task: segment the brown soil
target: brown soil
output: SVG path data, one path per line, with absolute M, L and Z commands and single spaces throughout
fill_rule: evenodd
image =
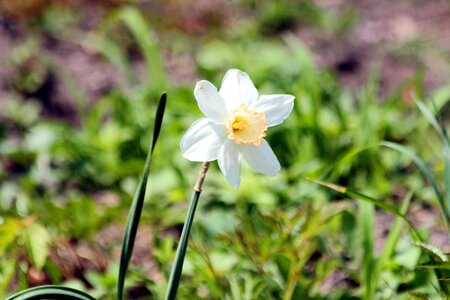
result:
M 331 35 L 308 27 L 299 26 L 296 32 L 298 36 L 311 50 L 321 68 L 334 69 L 342 83 L 350 89 L 362 88 L 376 65 L 380 68 L 380 89 L 383 96 L 414 76 L 416 70 L 423 69 L 426 90 L 430 91 L 448 81 L 450 70 L 448 63 L 450 55 L 450 5 L 448 1 L 438 0 L 423 1 L 415 0 L 381 1 L 361 0 L 357 1 L 329 0 L 316 0 L 317 4 L 331 11 L 339 12 L 350 7 L 356 11 L 358 16 L 358 25 L 342 36 Z M 76 120 L 76 100 L 70 87 L 75 88 L 82 100 L 91 103 L 116 86 L 125 87 L 126 81 L 114 67 L 91 49 L 83 47 L 81 41 L 58 39 L 45 36 L 41 46 L 60 72 L 70 79 L 71 84 L 64 83 L 54 70 L 47 70 L 38 90 L 29 92 L 24 98 L 40 98 L 48 115 Z M 15 2 L 0 0 L 0 93 L 1 99 L 12 98 L 16 92 L 11 86 L 17 71 L 9 62 L 11 53 L 32 31 L 30 15 L 37 14 L 50 3 L 58 3 L 65 8 L 72 6 L 76 9 L 87 7 L 78 25 L 80 31 L 78 35 L 94 29 L 102 19 L 110 6 L 124 1 L 102 1 L 103 5 L 89 3 L 82 0 L 51 1 L 47 0 L 17 2 L 19 7 L 13 7 Z M 222 0 L 208 1 L 197 1 L 190 5 L 183 5 L 178 0 L 166 1 L 142 2 L 145 9 L 160 12 L 163 25 L 183 31 L 187 34 L 194 36 L 206 34 L 210 28 L 231 25 L 231 14 L 236 14 L 236 6 L 227 6 Z M 190 57 L 175 57 L 166 52 L 166 63 L 171 77 L 178 83 L 187 84 L 196 78 L 195 65 Z M 136 69 L 139 70 L 142 63 L 139 57 L 135 59 Z M 30 68 L 36 68 L 36 63 L 28 62 Z M 35 60 L 40 58 L 30 57 Z
M 450 71 L 448 60 L 450 53 L 450 5 L 449 1 L 432 0 L 428 1 L 406 0 L 391 1 L 387 0 L 373 1 L 369 0 L 355 1 L 329 0 L 315 1 L 331 10 L 338 11 L 350 6 L 358 12 L 358 24 L 343 38 L 330 37 L 306 28 L 300 28 L 297 35 L 315 54 L 317 62 L 323 67 L 327 68 L 332 67 L 338 72 L 339 78 L 343 84 L 351 88 L 360 88 L 367 82 L 370 73 L 376 66 L 380 67 L 380 75 L 381 91 L 384 95 L 405 81 L 412 78 L 416 70 L 423 68 L 426 90 L 430 91 L 448 82 Z

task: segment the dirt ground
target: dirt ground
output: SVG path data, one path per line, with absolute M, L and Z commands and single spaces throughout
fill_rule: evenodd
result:
M 297 35 L 311 50 L 318 64 L 323 68 L 335 70 L 342 83 L 350 89 L 360 88 L 366 83 L 371 70 L 378 64 L 380 68 L 380 93 L 385 95 L 413 76 L 416 70 L 423 70 L 426 91 L 430 91 L 448 81 L 450 74 L 448 63 L 450 56 L 450 3 L 444 0 L 398 0 L 394 1 L 386 0 L 315 0 L 317 4 L 331 11 L 340 11 L 349 7 L 357 12 L 357 24 L 346 35 L 337 37 L 325 34 L 310 27 L 298 26 L 294 30 Z M 92 102 L 116 86 L 125 86 L 125 80 L 114 67 L 93 51 L 76 42 L 49 37 L 43 41 L 45 50 L 73 81 L 83 95 Z M 32 31 L 31 15 L 50 1 L 42 0 L 19 1 L 16 8 L 9 0 L 0 0 L 0 99 L 10 97 L 14 91 L 11 87 L 11 83 L 18 72 L 9 63 L 11 53 Z M 172 17 L 173 22 L 169 22 L 165 25 L 177 28 L 193 36 L 199 36 L 208 32 L 208 26 L 228 26 L 229 21 L 236 17 L 236 8 L 221 0 L 207 1 L 196 1 L 189 5 L 176 5 L 183 2 L 173 1 L 142 1 L 143 8 L 150 12 L 155 11 Z M 33 97 L 41 100 L 48 114 L 76 120 L 73 96 L 55 76 L 47 74 L 38 90 L 30 92 L 26 97 Z M 117 5 L 120 1 L 104 0 L 102 5 L 93 5 L 81 0 L 61 1 L 78 9 L 89 6 L 89 10 L 84 10 L 79 26 L 81 34 L 95 29 L 111 5 Z M 174 57 L 166 53 L 166 64 L 168 72 L 175 82 L 185 84 L 196 81 L 197 76 L 193 58 L 185 57 Z M 138 56 L 135 62 L 138 71 L 142 62 Z M 39 67 L 34 62 L 29 68 Z
M 426 90 L 430 91 L 444 83 L 448 83 L 449 73 L 448 61 L 450 53 L 450 5 L 449 1 L 433 0 L 427 1 L 405 0 L 392 1 L 388 0 L 363 0 L 361 1 L 351 1 L 353 6 L 358 12 L 358 24 L 344 39 L 328 38 L 324 37 L 306 28 L 299 28 L 298 33 L 299 37 L 305 42 L 316 56 L 317 61 L 323 68 L 333 68 L 339 72 L 339 77 L 344 85 L 350 88 L 359 88 L 366 83 L 371 70 L 376 64 L 380 64 L 380 90 L 384 95 L 405 81 L 411 78 L 417 68 L 423 68 L 425 73 L 424 77 Z M 340 0 L 322 0 L 317 2 L 329 9 L 339 10 L 348 5 L 350 1 Z

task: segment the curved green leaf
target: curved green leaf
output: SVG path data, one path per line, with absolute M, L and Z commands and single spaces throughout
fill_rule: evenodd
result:
M 439 134 L 440 135 L 442 135 L 442 129 L 438 121 L 432 112 L 427 108 L 425 104 L 421 101 L 414 95 L 413 94 L 413 98 L 417 106 L 423 115 L 427 120 L 435 129 Z
M 345 187 L 326 182 L 306 177 L 306 179 L 319 185 L 335 191 L 357 200 L 365 202 L 370 203 L 396 215 L 404 220 L 410 227 L 418 239 L 418 240 L 423 241 L 423 239 L 418 232 L 415 227 L 413 223 L 408 219 L 406 215 L 401 212 L 394 206 L 385 202 L 352 190 Z
M 440 191 L 437 183 L 432 174 L 429 170 L 425 163 L 412 151 L 408 148 L 402 145 L 396 143 L 384 141 L 380 145 L 390 148 L 408 156 L 416 165 L 421 171 L 431 184 L 438 201 L 441 212 L 442 215 L 447 228 L 449 228 L 450 221 L 450 217 L 444 201 L 444 197 Z
M 424 252 L 425 252 L 428 257 L 434 262 L 443 263 L 448 262 L 448 258 L 442 249 L 432 244 L 423 242 L 414 242 L 413 240 L 412 244 L 418 247 Z
M 450 213 L 450 140 L 446 128 L 438 114 L 433 113 L 430 109 L 427 108 L 425 104 L 414 95 L 414 99 L 418 107 L 422 113 L 431 125 L 435 128 L 442 140 L 444 147 L 444 160 L 445 164 L 444 175 L 444 196 L 446 200 L 446 215 L 448 216 Z M 435 111 L 438 111 L 437 106 L 435 102 L 431 100 Z
M 66 287 L 60 286 L 54 286 L 48 285 L 46 286 L 41 286 L 28 289 L 15 294 L 6 299 L 9 300 L 44 300 L 42 299 L 51 300 L 59 300 L 63 299 L 72 300 L 96 300 L 88 294 L 78 290 Z

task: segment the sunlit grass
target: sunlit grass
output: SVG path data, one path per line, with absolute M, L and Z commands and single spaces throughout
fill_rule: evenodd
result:
M 45 24 L 11 53 L 11 65 L 19 71 L 14 78 L 16 90 L 0 100 L 0 240 L 0 297 L 28 288 L 32 272 L 45 275 L 47 283 L 67 285 L 85 290 L 99 299 L 116 299 L 116 290 L 110 289 L 120 283 L 127 299 L 136 287 L 143 288 L 142 299 L 164 299 L 181 227 L 187 211 L 189 193 L 199 166 L 182 159 L 178 142 L 190 124 L 201 116 L 192 93 L 196 79 L 189 84 L 173 82 L 164 63 L 169 51 L 190 56 L 197 76 L 218 83 L 225 70 L 236 66 L 248 73 L 262 94 L 282 91 L 296 96 L 293 114 L 282 127 L 272 128 L 267 137 L 282 165 L 282 172 L 274 178 L 255 174 L 245 165 L 242 171 L 243 182 L 239 190 L 231 189 L 213 162 L 193 224 L 177 299 L 399 299 L 426 295 L 434 299 L 448 293 L 449 267 L 446 254 L 429 242 L 435 231 L 421 225 L 414 213 L 426 206 L 435 211 L 433 225 L 448 238 L 450 199 L 449 142 L 446 129 L 447 104 L 450 98 L 448 85 L 424 95 L 417 78 L 381 98 L 379 72 L 375 65 L 366 85 L 358 90 L 349 91 L 341 85 L 336 72 L 319 68 L 312 53 L 289 29 L 280 34 L 267 30 L 280 26 L 296 26 L 290 21 L 306 14 L 316 17 L 304 22 L 327 33 L 343 34 L 356 21 L 352 11 L 345 12 L 349 19 L 340 19 L 303 0 L 299 6 L 306 10 L 286 12 L 269 1 L 264 1 L 253 16 L 250 12 L 247 21 L 209 36 L 193 37 L 174 32 L 164 34 L 133 5 L 111 10 L 99 25 L 86 35 L 67 29 L 50 30 Z M 116 255 L 121 240 L 103 251 L 108 261 L 108 269 L 79 270 L 89 274 L 70 278 L 50 254 L 58 252 L 58 240 L 68 240 L 75 245 L 86 242 L 94 248 L 99 232 L 112 226 L 123 227 L 145 160 L 158 97 L 166 89 L 170 100 L 164 119 L 165 127 L 154 153 L 147 195 L 138 200 L 142 210 L 140 223 L 152 227 L 151 245 L 147 245 L 153 273 L 149 278 L 147 260 L 128 265 L 133 247 L 129 248 L 121 265 Z M 45 48 L 42 32 L 56 39 L 66 39 L 97 54 L 106 64 L 112 65 L 125 80 L 125 86 L 115 86 L 92 104 Z M 75 109 L 80 119 L 70 123 L 44 116 L 45 106 L 24 96 L 40 86 L 49 72 L 58 78 L 76 101 Z M 411 84 L 421 97 L 410 103 L 404 99 Z M 98 193 L 112 192 L 111 201 L 101 202 Z M 251 1 L 237 1 L 247 9 L 256 5 Z M 379 224 L 380 217 L 389 216 L 391 224 Z M 143 66 L 140 75 L 136 69 L 136 55 Z M 381 237 L 375 234 L 380 228 L 389 231 Z M 121 266 L 122 278 L 116 278 Z

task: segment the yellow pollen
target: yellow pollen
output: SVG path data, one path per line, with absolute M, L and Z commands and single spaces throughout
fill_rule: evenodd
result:
M 246 119 L 241 116 L 236 116 L 234 120 L 231 124 L 231 127 L 234 133 L 236 134 L 237 131 L 242 131 L 247 129 L 248 127 L 248 123 Z
M 267 125 L 264 113 L 253 110 L 248 108 L 245 104 L 241 104 L 239 108 L 232 112 L 231 116 L 227 119 L 226 123 L 226 127 L 228 131 L 228 138 L 232 140 L 237 144 L 241 144 L 245 146 L 252 145 L 258 146 L 262 144 L 263 139 L 266 135 Z

